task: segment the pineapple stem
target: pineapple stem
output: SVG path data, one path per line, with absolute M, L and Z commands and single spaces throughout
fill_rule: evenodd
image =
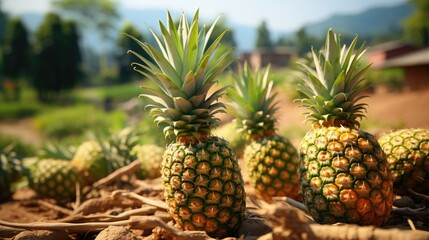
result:
M 176 141 L 184 145 L 187 145 L 192 144 L 190 145 L 196 144 L 200 142 L 205 142 L 210 136 L 211 135 L 210 132 L 197 132 L 191 135 L 183 135 L 177 136 Z

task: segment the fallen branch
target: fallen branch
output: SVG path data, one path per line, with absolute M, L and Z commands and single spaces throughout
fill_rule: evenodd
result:
M 16 235 L 22 231 L 21 229 L 20 229 L 9 227 L 4 226 L 0 225 L 0 238 L 10 238 Z
M 4 226 L 8 229 L 14 230 L 14 232 L 21 230 L 51 230 L 49 231 L 65 230 L 71 233 L 81 233 L 91 231 L 100 231 L 110 226 L 127 226 L 132 229 L 146 230 L 150 230 L 158 227 L 163 229 L 167 235 L 174 236 L 176 240 L 202 240 L 213 239 L 208 237 L 206 233 L 202 231 L 183 231 L 174 227 L 169 225 L 160 219 L 154 216 L 133 216 L 128 220 L 108 222 L 98 222 L 76 223 L 53 223 L 49 222 L 23 223 L 12 223 L 0 220 L 0 226 Z
M 60 219 L 56 220 L 59 222 L 77 223 L 82 222 L 87 222 L 91 221 L 104 222 L 115 221 L 129 219 L 129 217 L 134 216 L 149 215 L 153 215 L 156 211 L 158 209 L 152 206 L 142 206 L 141 208 L 129 210 L 121 213 L 117 215 L 113 215 L 102 213 L 104 214 L 93 214 L 86 216 L 81 214 L 77 214 L 73 215 Z
M 429 196 L 419 193 L 416 192 L 411 189 L 407 189 L 408 191 L 414 195 L 415 195 L 422 198 L 423 199 L 427 201 L 429 201 Z
M 104 212 L 110 209 L 119 207 L 122 208 L 136 208 L 141 207 L 141 201 L 136 201 L 136 199 L 130 198 L 123 194 L 119 191 L 112 192 L 111 196 L 90 199 L 82 203 L 79 207 L 75 209 L 73 213 L 76 214 L 88 215 L 94 213 L 100 212 Z
M 302 211 L 307 214 L 309 214 L 308 208 L 302 203 L 295 200 L 291 198 L 285 197 L 273 197 L 273 200 L 277 200 L 284 201 L 290 205 L 301 210 Z
M 165 202 L 158 200 L 142 196 L 139 195 L 133 192 L 129 192 L 117 191 L 112 193 L 112 194 L 117 193 L 121 194 L 121 195 L 130 197 L 140 201 L 143 203 L 154 206 L 161 209 L 167 210 L 168 208 L 167 204 Z
M 387 240 L 402 239 L 425 240 L 429 240 L 429 232 L 418 230 L 413 231 L 409 230 L 391 229 L 384 229 L 373 226 L 344 225 L 328 225 L 310 224 L 310 228 L 314 234 L 318 239 L 343 240 L 347 239 L 360 240 L 365 240 L 369 239 L 374 240 Z
M 141 164 L 140 161 L 134 161 L 128 165 L 118 169 L 107 176 L 99 180 L 93 184 L 87 187 L 82 191 L 84 195 L 91 191 L 92 189 L 96 189 L 100 187 L 108 185 L 115 181 L 119 179 L 123 176 L 132 174 L 137 171 L 141 168 Z
M 76 223 L 67 223 L 45 222 L 23 223 L 13 223 L 1 220 L 0 221 L 0 225 L 11 228 L 19 229 L 32 230 L 50 230 L 54 231 L 59 230 L 66 230 L 72 233 L 79 233 L 91 231 L 99 231 L 109 226 L 125 226 L 129 224 L 129 220 L 118 221 L 112 222 L 98 222 Z
M 213 239 L 208 236 L 204 231 L 185 231 L 181 230 L 169 225 L 158 218 L 153 216 L 147 217 L 131 217 L 130 220 L 129 228 L 134 229 L 140 229 L 144 230 L 151 229 L 158 227 L 163 229 L 167 235 L 173 236 L 175 240 L 206 240 Z
M 38 204 L 54 210 L 58 212 L 60 212 L 65 215 L 69 215 L 73 214 L 73 211 L 69 209 L 65 208 L 59 206 L 42 200 L 38 200 L 37 202 Z
M 405 216 L 411 218 L 412 220 L 416 220 L 424 222 L 429 222 L 429 211 L 425 208 L 417 208 L 415 209 L 407 207 L 402 207 L 404 208 L 394 208 L 392 209 L 392 213 L 396 215 Z

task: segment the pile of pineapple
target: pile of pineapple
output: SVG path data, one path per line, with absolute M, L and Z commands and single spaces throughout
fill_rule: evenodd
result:
M 160 153 L 164 150 L 160 146 L 152 144 L 143 144 L 139 143 L 139 136 L 134 132 L 127 128 L 116 134 L 111 135 L 107 139 L 97 138 L 92 138 L 82 142 L 74 151 L 59 145 L 51 145 L 42 150 L 40 156 L 33 158 L 19 159 L 13 151 L 5 149 L 0 155 L 0 174 L 1 201 L 10 200 L 11 194 L 11 184 L 18 180 L 22 179 L 27 180 L 28 186 L 37 192 L 40 196 L 55 199 L 59 201 L 67 201 L 74 200 L 76 196 L 77 190 L 81 190 L 86 187 L 107 176 L 114 171 L 129 164 L 134 161 L 140 161 L 141 169 L 136 172 L 136 176 L 140 179 L 156 178 L 160 176 L 160 172 L 159 167 L 162 159 Z
M 387 134 L 378 140 L 374 136 L 360 129 L 359 121 L 364 115 L 367 105 L 362 102 L 365 86 L 365 72 L 370 66 L 364 63 L 365 45 L 357 46 L 357 36 L 348 47 L 341 44 L 340 37 L 331 30 L 328 31 L 324 48 L 320 51 L 312 50 L 312 61 L 308 64 L 302 64 L 302 73 L 296 88 L 301 93 L 300 105 L 308 110 L 304 119 L 313 126 L 302 139 L 298 148 L 294 147 L 289 140 L 278 133 L 276 127 L 276 113 L 281 103 L 275 100 L 274 84 L 270 77 L 269 68 L 253 70 L 246 64 L 237 72 L 233 87 L 215 87 L 219 77 L 234 61 L 233 50 L 222 45 L 221 40 L 226 31 L 212 39 L 216 21 L 208 28 L 199 26 L 199 14 L 197 10 L 190 23 L 184 13 L 177 24 L 167 13 L 167 24 L 160 23 L 160 36 L 153 31 L 157 46 L 133 38 L 147 55 L 131 51 L 142 62 L 133 64 L 134 68 L 158 87 L 154 88 L 144 87 L 141 96 L 152 101 L 146 107 L 157 125 L 161 127 L 166 137 L 174 136 L 175 140 L 164 149 L 154 146 L 138 146 L 131 137 L 119 138 L 107 144 L 96 141 L 85 142 L 78 147 L 71 160 L 44 159 L 32 166 L 30 186 L 43 195 L 55 198 L 73 198 L 77 187 L 89 185 L 137 158 L 146 166 L 140 177 L 160 177 L 165 189 L 164 196 L 169 212 L 179 227 L 185 230 L 204 230 L 209 236 L 219 238 L 234 235 L 245 217 L 246 203 L 245 185 L 238 159 L 228 141 L 213 134 L 213 129 L 222 122 L 215 116 L 228 110 L 221 98 L 228 93 L 225 99 L 236 121 L 237 133 L 245 139 L 246 144 L 243 156 L 250 177 L 250 185 L 258 196 L 267 201 L 272 201 L 274 197 L 288 197 L 302 200 L 315 221 L 325 224 L 339 222 L 381 226 L 389 221 L 394 194 L 406 194 L 408 189 L 427 195 L 429 190 L 429 131 L 422 129 L 407 129 Z M 6 190 L 8 181 L 1 173 L 0 187 Z M 2 164 L 0 171 L 6 169 Z

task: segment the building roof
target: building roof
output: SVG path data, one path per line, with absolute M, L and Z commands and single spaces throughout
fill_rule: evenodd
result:
M 429 65 L 429 48 L 424 48 L 426 49 L 419 50 L 393 58 L 389 60 L 382 64 L 382 68 L 403 67 L 412 66 L 425 65 Z
M 369 52 L 388 51 L 400 48 L 406 46 L 412 46 L 412 45 L 405 43 L 399 40 L 394 40 L 396 41 L 391 41 L 383 43 L 377 45 L 371 46 L 368 48 L 368 52 Z

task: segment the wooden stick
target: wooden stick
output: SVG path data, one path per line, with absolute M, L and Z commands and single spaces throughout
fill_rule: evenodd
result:
M 209 237 L 204 231 L 185 231 L 181 230 L 169 225 L 158 218 L 153 216 L 149 216 L 147 217 L 131 217 L 129 227 L 133 229 L 141 229 L 145 230 L 150 229 L 154 229 L 155 227 L 159 227 L 163 229 L 170 235 L 174 236 L 176 240 L 207 240 L 214 239 Z
M 157 208 L 152 206 L 142 206 L 141 208 L 129 210 L 117 215 L 103 214 L 92 214 L 88 216 L 86 216 L 82 214 L 77 214 L 60 219 L 59 219 L 55 221 L 61 222 L 74 223 L 91 221 L 104 222 L 123 220 L 127 219 L 132 216 L 148 215 L 152 215 L 156 212 Z
M 141 165 L 140 161 L 134 161 L 131 163 L 123 167 L 118 169 L 107 176 L 99 180 L 90 186 L 84 188 L 83 193 L 85 194 L 89 192 L 92 189 L 98 188 L 109 184 L 121 178 L 122 176 L 131 174 L 139 170 L 141 166 Z
M 287 202 L 290 205 L 299 209 L 307 214 L 309 214 L 309 212 L 306 206 L 302 203 L 295 200 L 291 198 L 285 197 L 273 197 L 273 200 L 278 200 Z
M 125 226 L 129 224 L 129 220 L 125 220 L 113 222 L 98 222 L 76 223 L 67 223 L 45 222 L 23 223 L 13 223 L 1 220 L 0 221 L 0 225 L 12 228 L 31 230 L 66 230 L 72 233 L 86 232 L 89 231 L 98 231 L 103 229 L 109 226 Z
M 139 195 L 133 192 L 121 192 L 120 194 L 136 199 L 142 202 L 143 203 L 154 206 L 161 209 L 167 210 L 168 208 L 167 204 L 165 202 L 158 200 L 142 196 Z M 114 191 L 112 194 L 115 193 Z
M 359 240 L 365 240 L 369 239 L 374 240 L 390 240 L 401 239 L 424 240 L 429 240 L 429 232 L 419 230 L 413 231 L 407 230 L 393 229 L 395 228 L 388 229 L 384 229 L 373 226 L 343 225 L 328 225 L 310 224 L 310 227 L 315 236 L 319 239 L 342 240 L 348 239 Z
M 38 200 L 37 203 L 48 208 L 55 210 L 55 211 L 63 213 L 65 215 L 72 215 L 73 213 L 73 211 L 69 209 L 65 208 L 59 206 L 42 200 Z

